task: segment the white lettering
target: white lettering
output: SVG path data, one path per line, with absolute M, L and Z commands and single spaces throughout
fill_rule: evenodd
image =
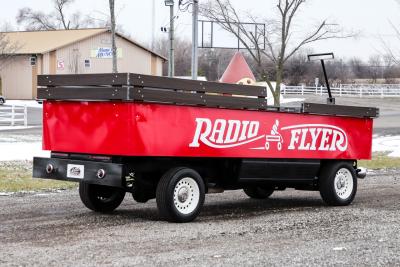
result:
M 292 130 L 291 133 L 291 140 L 290 144 L 288 148 L 289 150 L 293 150 L 296 149 L 296 148 L 295 144 L 299 142 L 299 136 L 301 132 L 301 130 L 299 129 L 295 129 L 297 130 Z
M 229 120 L 228 122 L 228 126 L 227 133 L 225 138 L 224 143 L 233 143 L 237 141 L 238 139 L 240 128 L 240 121 L 238 120 Z M 243 129 L 242 132 L 243 134 Z
M 200 139 L 203 143 L 205 139 L 206 140 L 207 140 L 207 136 L 210 134 L 211 130 L 211 122 L 209 119 L 205 118 L 196 118 L 196 121 L 197 125 L 194 137 L 192 143 L 189 144 L 189 147 L 198 147 L 200 146 L 199 141 Z M 203 133 L 201 132 L 203 127 L 203 124 L 205 124 L 205 129 Z
M 257 136 L 259 128 L 259 122 L 257 121 L 251 121 L 249 126 L 248 135 L 247 133 L 247 138 L 252 138 Z
M 300 130 L 302 131 L 302 136 L 301 140 L 300 145 L 298 148 L 300 150 L 309 150 L 310 144 L 311 143 L 307 143 L 306 145 L 306 140 L 307 136 L 308 128 L 304 128 Z
M 200 147 L 200 142 L 208 146 L 216 148 L 225 148 L 243 145 L 260 139 L 265 137 L 265 135 L 258 136 L 259 126 L 259 121 L 248 121 L 232 120 L 216 119 L 214 122 L 206 118 L 196 118 L 196 128 L 192 142 L 189 145 L 189 147 Z
M 310 150 L 316 150 L 316 143 L 320 134 L 322 130 L 321 128 L 315 129 L 317 128 L 311 128 L 310 131 L 311 136 L 312 140 L 311 147 L 310 145 Z
M 250 122 L 251 121 L 242 121 L 242 129 L 241 134 L 239 140 L 240 141 L 242 141 L 246 140 L 247 136 L 246 137 L 247 128 Z
M 332 129 L 329 129 L 326 128 L 322 129 L 322 135 L 320 145 L 318 149 L 318 150 L 323 151 L 325 151 L 329 149 L 329 143 L 330 136 L 332 133 Z
M 220 144 L 223 143 L 223 139 L 226 125 L 226 120 L 221 119 L 217 119 L 215 122 L 212 133 L 210 139 L 210 141 L 215 142 Z

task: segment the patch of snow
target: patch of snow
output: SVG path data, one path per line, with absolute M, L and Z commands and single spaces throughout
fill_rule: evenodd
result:
M 0 131 L 7 130 L 15 130 L 26 129 L 33 128 L 36 126 L 0 126 Z
M 303 102 L 306 100 L 303 98 L 285 98 L 281 100 L 282 105 L 283 104 L 295 102 Z
M 45 157 L 49 157 L 51 152 L 42 150 L 42 142 L 5 142 L 0 144 L 0 161 L 24 160 L 32 160 L 34 156 Z
M 35 108 L 42 108 L 43 106 L 43 105 L 38 103 L 37 101 L 33 100 L 6 100 L 6 104 L 5 102 L 4 106 L 10 106 L 14 105 L 19 106 L 25 106 Z
M 400 157 L 400 136 L 380 136 L 382 137 L 377 137 L 373 138 L 372 151 L 375 152 L 390 152 L 387 156 L 394 157 Z

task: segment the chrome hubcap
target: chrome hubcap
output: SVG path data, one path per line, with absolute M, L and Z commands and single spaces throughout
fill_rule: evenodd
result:
M 189 189 L 186 187 L 181 188 L 178 192 L 178 199 L 180 203 L 184 203 L 188 198 L 189 193 Z
M 175 208 L 182 214 L 188 214 L 194 211 L 198 205 L 200 198 L 200 191 L 199 187 L 197 183 L 193 178 L 189 177 L 185 177 L 179 181 L 176 185 L 174 189 L 173 199 Z
M 335 190 L 336 193 L 338 197 L 344 200 L 350 197 L 353 191 L 354 184 L 353 181 L 352 173 L 346 168 L 342 168 L 337 171 L 334 182 Z

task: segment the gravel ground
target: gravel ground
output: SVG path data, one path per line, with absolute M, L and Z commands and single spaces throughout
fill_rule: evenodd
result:
M 391 266 L 400 265 L 400 175 L 398 170 L 376 171 L 359 182 L 359 191 L 352 205 L 345 207 L 328 207 L 324 205 L 317 192 L 306 192 L 290 190 L 274 193 L 270 200 L 258 201 L 249 199 L 240 191 L 232 191 L 221 194 L 207 195 L 205 205 L 201 214 L 193 223 L 177 224 L 159 221 L 155 201 L 151 200 L 145 204 L 136 203 L 127 195 L 122 205 L 111 215 L 97 214 L 84 208 L 79 199 L 77 189 L 58 193 L 18 194 L 0 197 L 0 266 L 125 266 L 129 265 L 148 266 L 212 266 L 251 265 L 266 266 Z

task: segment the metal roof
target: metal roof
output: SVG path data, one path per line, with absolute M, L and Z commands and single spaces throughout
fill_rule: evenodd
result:
M 37 31 L 26 31 L 4 32 L 0 32 L 0 34 L 4 34 L 7 40 L 18 47 L 18 50 L 13 54 L 43 54 L 60 48 L 86 39 L 109 31 L 107 28 L 94 28 L 92 29 L 61 30 Z M 129 38 L 117 33 L 118 36 L 139 47 L 165 60 L 166 58 L 138 43 Z

